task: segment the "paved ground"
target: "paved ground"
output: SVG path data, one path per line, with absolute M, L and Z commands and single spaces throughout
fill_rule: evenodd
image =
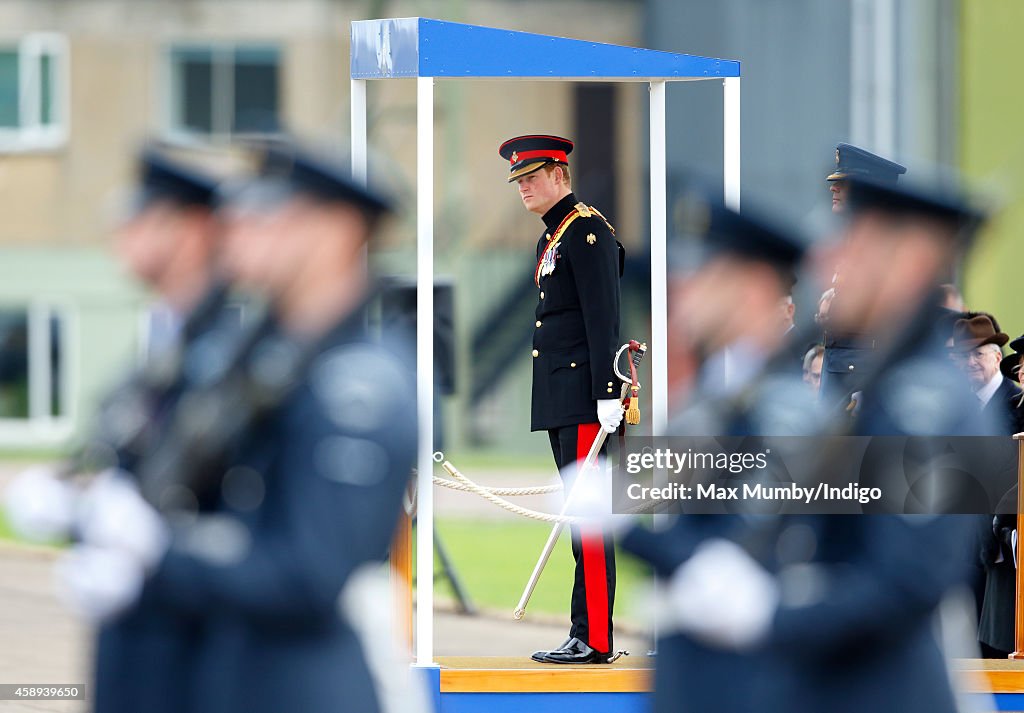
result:
M 60 604 L 52 587 L 51 570 L 57 551 L 0 541 L 0 683 L 86 683 L 89 678 L 91 631 Z M 485 612 L 475 618 L 455 614 L 445 602 L 439 602 L 435 617 L 435 651 L 438 656 L 522 656 L 525 660 L 533 650 L 557 646 L 566 638 L 567 622 L 561 617 L 530 614 L 526 620 L 517 622 L 506 612 Z M 474 495 L 437 488 L 436 506 L 439 513 L 457 516 L 516 517 Z M 465 474 L 485 485 L 524 486 L 557 482 L 557 473 L 489 471 Z M 75 713 L 87 710 L 86 703 L 69 701 L 0 702 L 0 713 Z M 637 657 L 649 648 L 636 632 L 618 632 L 615 647 L 628 649 Z M 546 511 L 557 510 L 560 494 L 517 499 L 523 506 Z M 0 490 L 27 464 L 0 463 Z
M 0 683 L 83 684 L 86 680 L 89 640 L 88 631 L 59 604 L 51 585 L 51 571 L 54 554 L 52 550 L 44 550 L 0 542 Z M 87 710 L 85 702 L 61 701 L 0 702 L 0 713 L 74 712 Z
M 51 580 L 51 570 L 56 553 L 52 550 L 0 542 L 0 683 L 86 683 L 89 677 L 91 634 L 88 628 L 69 613 L 57 600 Z M 518 623 L 507 613 L 489 612 L 472 618 L 449 611 L 442 602 L 435 615 L 435 650 L 437 656 L 513 656 L 527 658 L 533 650 L 554 647 L 565 638 L 567 627 L 559 618 L 532 616 Z M 87 710 L 87 703 L 67 701 L 35 701 L 31 702 L 0 702 L 0 713 L 79 713 Z M 616 638 L 616 647 L 629 649 L 635 656 L 642 656 L 648 647 L 640 636 L 620 634 Z

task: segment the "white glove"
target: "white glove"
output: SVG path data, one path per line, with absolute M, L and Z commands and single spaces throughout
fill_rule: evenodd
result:
M 50 541 L 67 537 L 73 523 L 76 489 L 69 483 L 57 477 L 55 469 L 47 466 L 37 466 L 28 469 L 16 476 L 4 493 L 4 507 L 10 524 L 15 533 L 25 539 L 36 541 Z
M 152 569 L 160 560 L 168 547 L 170 538 L 168 527 L 157 512 L 142 498 L 130 477 L 122 471 L 108 470 L 98 475 L 84 493 L 78 515 L 79 528 L 83 542 L 96 547 L 120 549 L 135 558 L 144 569 Z
M 135 556 L 121 549 L 86 545 L 77 545 L 58 559 L 55 569 L 55 581 L 58 595 L 67 606 L 90 622 L 99 623 L 111 619 L 135 603 L 142 589 L 145 576 L 143 566 Z
M 680 566 L 672 576 L 669 587 L 677 625 L 681 630 L 706 643 L 724 649 L 742 650 L 752 648 L 767 636 L 778 604 L 778 585 L 775 579 L 735 543 L 721 539 L 712 539 L 698 548 L 690 559 Z
M 613 536 L 621 534 L 632 526 L 636 518 L 630 515 L 614 513 L 612 483 L 608 470 L 600 460 L 595 466 L 582 473 L 576 474 L 577 463 L 563 469 L 562 482 L 573 482 L 565 503 L 565 513 L 573 516 L 586 518 L 585 526 L 598 529 L 605 534 Z
M 621 423 L 624 413 L 621 401 L 617 399 L 602 399 L 596 401 L 598 420 L 604 430 L 610 434 L 615 433 Z

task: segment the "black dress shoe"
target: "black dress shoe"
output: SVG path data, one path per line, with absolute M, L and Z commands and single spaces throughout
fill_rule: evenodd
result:
M 552 650 L 538 650 L 531 655 L 531 659 L 538 662 L 544 662 L 544 659 Z M 573 640 L 573 638 L 569 638 L 554 650 L 561 650 L 568 646 Z
M 598 664 L 609 663 L 613 658 L 612 654 L 599 652 L 577 638 L 572 637 L 557 649 L 545 652 L 539 651 L 533 654 L 532 659 L 542 663 L 569 664 Z

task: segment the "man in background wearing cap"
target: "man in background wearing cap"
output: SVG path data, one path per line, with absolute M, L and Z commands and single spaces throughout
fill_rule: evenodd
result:
M 118 484 L 118 511 L 135 527 L 102 531 L 105 536 L 85 539 L 124 576 L 108 585 L 107 620 L 133 605 L 159 608 L 169 620 L 194 622 L 198 634 L 189 641 L 188 671 L 177 680 L 176 711 L 317 712 L 336 706 L 373 713 L 382 703 L 367 661 L 388 633 L 383 626 L 361 642 L 355 632 L 365 621 L 375 621 L 365 595 L 364 564 L 375 570 L 386 554 L 415 454 L 414 380 L 403 339 L 370 337 L 366 318 L 371 289 L 364 263 L 365 246 L 388 203 L 351 181 L 345 168 L 293 149 L 271 148 L 264 163 L 261 181 L 238 194 L 230 209 L 224 249 L 225 272 L 239 287 L 258 293 L 269 302 L 268 318 L 246 333 L 232 364 L 215 379 L 181 397 L 158 452 L 138 465 L 145 501 L 129 483 Z M 77 579 L 70 577 L 72 595 L 89 596 L 75 587 Z
M 685 437 L 807 436 L 821 426 L 815 399 L 792 367 L 786 336 L 778 328 L 778 305 L 788 292 L 804 252 L 805 242 L 794 232 L 746 211 L 742 216 L 698 191 L 688 191 L 676 203 L 677 237 L 670 246 L 669 305 L 670 328 L 690 341 L 689 347 L 702 361 L 695 389 L 685 399 L 685 406 L 672 415 L 666 435 Z M 735 649 L 722 648 L 690 619 L 686 607 L 704 597 L 699 589 L 719 579 L 735 557 L 744 557 L 736 540 L 751 540 L 743 502 L 685 509 L 661 530 L 634 527 L 625 533 L 620 545 L 651 564 L 656 574 L 667 581 L 665 590 L 672 601 L 658 621 L 658 656 L 655 678 L 654 712 L 707 711 L 738 713 L 760 709 L 765 668 L 755 656 L 747 656 L 745 640 L 755 641 L 770 622 L 770 613 L 747 602 L 773 592 L 764 577 L 746 582 L 743 590 L 734 589 L 721 595 L 723 605 L 731 611 L 727 632 L 715 632 L 737 643 Z M 688 561 L 710 543 L 712 552 L 689 566 Z M 670 369 L 684 359 L 674 351 L 669 354 Z M 687 247 L 695 247 L 693 260 L 686 261 Z M 730 369 L 723 368 L 727 353 Z
M 623 254 L 612 227 L 598 210 L 579 201 L 573 194 L 567 158 L 574 144 L 565 138 L 529 134 L 502 143 L 498 153 L 510 163 L 509 183 L 516 183 L 525 208 L 543 219 L 545 230 L 537 243 L 534 281 L 539 294 L 532 348 L 533 369 L 531 431 L 547 430 L 556 465 L 569 486 L 572 481 L 571 466 L 585 458 L 600 429 L 614 433 L 624 416 L 619 398 L 620 382 L 613 372 L 613 359 L 619 345 L 620 285 Z M 612 656 L 612 616 L 615 586 L 615 565 L 613 540 L 597 531 L 583 531 L 575 525 L 570 528 L 575 566 L 569 638 L 556 650 L 535 652 L 532 658 L 538 662 L 570 664 L 606 663 Z
M 999 434 L 1009 436 L 1019 431 L 1021 390 L 1012 379 L 1005 377 L 1000 368 L 1003 358 L 1001 348 L 1010 338 L 999 329 L 993 316 L 986 313 L 968 313 L 954 323 L 950 355 L 956 365 L 963 371 L 972 390 L 978 398 L 983 413 L 995 423 Z M 990 531 L 988 519 L 983 525 L 981 555 L 984 568 L 984 593 L 981 604 L 978 638 L 984 658 L 1007 658 L 1014 649 L 1014 617 L 1016 604 L 1014 559 L 1008 535 L 1015 527 L 1015 516 L 992 515 Z
M 834 329 L 825 319 L 823 323 L 825 329 L 824 342 L 826 349 L 822 367 L 820 394 L 826 403 L 850 402 L 852 395 L 859 389 L 860 372 L 873 347 L 871 341 L 855 334 L 845 334 Z M 865 178 L 888 185 L 894 185 L 907 169 L 903 166 L 851 144 L 839 143 L 835 150 L 835 166 L 833 172 L 826 177 L 832 198 L 832 211 L 836 214 L 846 212 L 851 196 L 851 179 Z M 837 298 L 841 299 L 844 266 L 839 265 L 833 279 L 833 292 L 828 303 Z

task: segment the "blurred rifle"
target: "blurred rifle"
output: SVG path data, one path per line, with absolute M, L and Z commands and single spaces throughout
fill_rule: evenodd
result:
M 65 477 L 99 472 L 109 468 L 118 467 L 133 473 L 137 463 L 159 438 L 162 422 L 162 412 L 170 407 L 174 395 L 188 389 L 190 380 L 202 377 L 199 363 L 228 348 L 226 342 L 237 338 L 237 330 L 228 330 L 224 324 L 230 292 L 226 283 L 218 281 L 209 290 L 185 322 L 177 346 L 159 354 L 151 355 L 102 401 L 92 431 L 83 444 L 61 468 L 61 475 Z

